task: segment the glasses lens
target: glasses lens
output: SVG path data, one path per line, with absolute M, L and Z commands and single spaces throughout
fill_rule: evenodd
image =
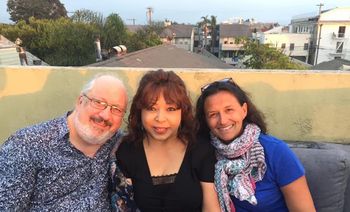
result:
M 97 109 L 99 109 L 103 110 L 108 106 L 107 103 L 94 99 L 91 99 L 91 105 Z
M 94 108 L 101 110 L 104 110 L 109 106 L 111 107 L 110 110 L 112 114 L 120 116 L 123 116 L 124 112 L 125 111 L 114 105 L 109 105 L 107 104 L 109 103 L 92 98 L 91 98 L 84 94 L 85 97 L 90 101 L 90 105 Z
M 112 113 L 116 115 L 121 116 L 123 115 L 123 110 L 122 110 L 115 106 L 111 106 L 111 113 Z

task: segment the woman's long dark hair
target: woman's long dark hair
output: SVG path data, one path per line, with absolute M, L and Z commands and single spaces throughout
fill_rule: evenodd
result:
M 218 81 L 214 82 L 206 87 L 207 88 L 202 89 L 202 92 L 197 101 L 196 108 L 196 113 L 195 117 L 197 122 L 196 124 L 197 134 L 204 136 L 209 136 L 210 129 L 207 124 L 206 119 L 204 108 L 204 104 L 206 99 L 210 96 L 215 94 L 221 91 L 226 91 L 230 93 L 237 98 L 237 99 L 242 107 L 245 102 L 247 105 L 247 115 L 243 121 L 243 126 L 249 123 L 255 124 L 260 128 L 262 133 L 266 134 L 267 130 L 266 123 L 265 123 L 263 114 L 257 109 L 250 99 L 247 93 L 243 90 L 232 80 L 226 81 Z
M 147 72 L 142 78 L 131 105 L 127 128 L 128 132 L 122 141 L 131 142 L 138 146 L 142 143 L 142 141 L 146 135 L 146 133 L 142 125 L 141 114 L 142 109 L 148 108 L 156 103 L 161 93 L 163 93 L 165 100 L 168 104 L 175 104 L 181 111 L 181 122 L 178 131 L 178 138 L 183 142 L 190 146 L 195 140 L 194 137 L 194 132 L 195 126 L 191 102 L 185 85 L 182 79 L 172 71 L 165 71 L 159 68 L 159 70 Z

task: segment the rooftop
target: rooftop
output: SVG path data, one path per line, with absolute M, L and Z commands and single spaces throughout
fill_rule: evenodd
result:
M 245 36 L 250 37 L 251 35 L 250 27 L 248 25 L 242 24 L 220 24 L 220 37 L 238 37 Z
M 223 62 L 219 59 L 215 57 L 209 57 L 202 54 L 193 53 L 177 47 L 173 45 L 169 44 L 165 44 L 141 50 L 124 55 L 108 59 L 108 60 L 96 63 L 90 65 L 88 66 L 101 67 L 133 67 L 156 68 L 213 68 L 228 69 L 232 68 L 232 66 Z
M 311 68 L 314 70 L 341 70 L 344 68 L 344 64 L 346 66 L 350 66 L 350 62 L 349 60 L 341 59 L 334 59 L 334 60 L 323 62 L 316 65 Z
M 192 32 L 194 26 L 190 25 L 178 24 L 174 25 L 167 26 L 161 34 L 160 36 L 163 38 L 165 38 L 169 36 L 171 37 L 174 35 L 178 38 L 191 38 Z

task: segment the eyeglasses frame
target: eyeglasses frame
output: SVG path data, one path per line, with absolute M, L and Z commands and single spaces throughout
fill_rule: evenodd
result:
M 87 98 L 89 101 L 91 106 L 96 109 L 103 111 L 104 110 L 108 107 L 110 107 L 110 110 L 111 114 L 116 115 L 121 117 L 125 114 L 125 110 L 115 105 L 108 104 L 107 102 L 99 100 L 100 99 L 93 98 L 88 96 L 84 93 L 83 92 L 82 96 Z M 95 103 L 104 107 L 102 110 L 102 107 L 98 108 L 92 104 L 90 103 Z M 114 111 L 111 109 L 116 109 L 122 113 L 119 114 L 111 111 Z
M 214 81 L 204 85 L 199 89 L 201 89 L 201 93 L 202 93 L 208 88 L 212 85 L 216 83 L 220 83 L 221 82 L 223 83 L 230 82 L 234 84 L 235 84 L 232 78 L 233 77 L 230 77 L 226 78 L 222 78 L 224 79 Z

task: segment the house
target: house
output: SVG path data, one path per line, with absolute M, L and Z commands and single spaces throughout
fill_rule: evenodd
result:
M 320 14 L 309 14 L 296 16 L 291 20 L 290 29 L 291 33 L 298 33 L 300 34 L 307 33 L 311 34 L 310 41 L 310 47 L 308 63 L 314 65 L 316 65 L 322 62 L 340 58 L 343 59 L 350 60 L 350 40 L 349 42 L 350 34 L 350 7 L 340 7 L 337 8 L 321 11 Z
M 214 56 L 207 55 L 194 53 L 178 47 L 176 45 L 168 44 L 164 44 L 162 45 L 156 46 L 133 52 L 117 57 L 111 58 L 107 60 L 89 65 L 89 66 L 100 67 L 129 67 L 152 68 L 203 68 L 226 69 L 231 69 L 233 66 L 226 64 Z
M 259 43 L 266 44 L 270 44 L 270 46 L 275 48 L 279 50 L 288 56 L 299 60 L 303 62 L 307 62 L 308 60 L 309 50 L 311 37 L 311 33 L 293 33 L 285 32 L 283 26 L 279 26 L 264 32 L 257 32 L 257 38 L 259 41 Z
M 248 25 L 242 24 L 232 23 L 234 24 L 220 24 L 219 27 L 218 35 L 219 39 L 219 58 L 226 62 L 227 63 L 233 65 L 237 65 L 238 61 L 238 56 L 242 54 L 243 52 L 243 44 L 242 42 L 238 42 L 239 40 L 240 39 L 245 37 L 250 38 L 252 33 L 251 32 L 250 28 Z
M 166 26 L 160 36 L 163 43 L 170 43 L 175 45 L 179 48 L 182 48 L 188 51 L 193 51 L 194 43 L 194 26 L 192 25 L 178 24 L 173 24 L 175 25 L 170 25 Z
M 0 36 L 0 65 L 8 66 L 13 65 L 21 65 L 18 52 L 16 50 L 16 45 L 3 36 L 1 34 Z M 48 64 L 42 61 L 42 60 L 35 56 L 30 53 L 31 52 L 26 51 L 27 61 L 28 61 L 28 65 L 43 65 L 48 66 Z

